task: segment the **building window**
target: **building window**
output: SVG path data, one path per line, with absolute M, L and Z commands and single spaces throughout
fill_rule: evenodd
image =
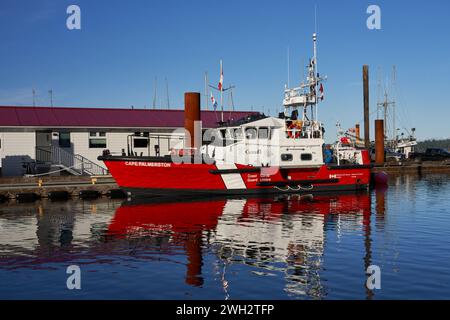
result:
M 148 139 L 146 138 L 134 138 L 133 141 L 133 147 L 136 148 L 147 148 L 148 146 Z
M 305 154 L 301 154 L 301 160 L 304 161 L 311 161 L 312 159 L 312 154 L 306 153 Z
M 293 155 L 291 154 L 281 154 L 281 160 L 284 161 L 292 161 L 293 159 Z
M 89 135 L 89 148 L 106 148 L 106 132 L 90 132 Z
M 59 147 L 64 148 L 70 148 L 71 146 L 70 132 L 60 132 L 59 135 Z

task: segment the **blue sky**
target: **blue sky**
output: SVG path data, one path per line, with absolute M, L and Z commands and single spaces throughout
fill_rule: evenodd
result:
M 219 76 L 219 60 L 223 58 L 225 85 L 235 85 L 234 98 L 236 108 L 242 110 L 262 110 L 276 114 L 281 106 L 283 88 L 287 80 L 287 47 L 290 47 L 291 84 L 298 83 L 312 51 L 311 35 L 314 30 L 314 4 L 318 6 L 319 71 L 329 77 L 325 84 L 325 100 L 318 115 L 328 128 L 328 139 L 334 139 L 336 121 L 340 121 L 345 128 L 363 120 L 361 71 L 363 63 L 370 65 L 371 85 L 371 111 L 375 113 L 378 77 L 384 82 L 391 72 L 392 64 L 397 66 L 397 123 L 400 128 L 416 127 L 418 138 L 450 137 L 450 105 L 446 96 L 450 80 L 450 21 L 450 2 L 446 0 L 418 1 L 335 1 L 331 0 L 303 1 L 197 1 L 167 0 L 163 1 L 133 0 L 129 1 L 41 0 L 0 0 L 0 105 L 32 105 L 32 87 L 37 90 L 37 105 L 49 105 L 48 90 L 53 88 L 55 105 L 62 106 L 151 108 L 156 76 L 158 80 L 158 105 L 166 107 L 165 77 L 168 81 L 171 108 L 182 108 L 184 91 L 204 91 L 204 71 L 208 72 L 211 84 L 217 84 Z M 366 26 L 367 8 L 371 3 L 381 7 L 382 30 L 369 30 Z M 81 7 L 81 29 L 69 31 L 66 27 L 66 9 L 72 3 Z

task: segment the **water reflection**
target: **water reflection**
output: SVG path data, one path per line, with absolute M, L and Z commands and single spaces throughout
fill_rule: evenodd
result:
M 203 285 L 202 268 L 202 248 L 206 247 L 211 248 L 218 260 L 216 268 L 227 299 L 230 283 L 227 279 L 227 267 L 236 264 L 243 264 L 253 267 L 255 274 L 264 276 L 282 274 L 285 282 L 284 290 L 291 295 L 305 295 L 311 298 L 323 298 L 326 294 L 321 282 L 320 275 L 325 243 L 325 231 L 328 226 L 337 230 L 344 225 L 363 225 L 366 235 L 365 245 L 367 254 L 364 260 L 366 267 L 370 264 L 370 218 L 371 208 L 370 197 L 367 193 L 342 195 L 305 196 L 295 195 L 267 198 L 222 199 L 209 201 L 199 200 L 170 203 L 162 202 L 125 204 L 118 209 L 108 229 L 108 233 L 118 238 L 135 239 L 145 237 L 156 238 L 167 247 L 175 246 L 184 248 L 187 259 L 185 282 L 190 285 L 199 286 Z
M 51 263 L 110 264 L 117 256 L 126 256 L 151 263 L 157 254 L 157 259 L 179 264 L 177 256 L 185 256 L 184 284 L 188 286 L 201 289 L 205 284 L 205 268 L 210 268 L 204 257 L 214 257 L 214 280 L 225 298 L 229 298 L 234 286 L 238 286 L 229 270 L 237 266 L 247 266 L 255 277 L 276 277 L 283 285 L 283 292 L 292 297 L 323 298 L 327 296 L 327 288 L 321 277 L 328 231 L 339 236 L 347 230 L 361 230 L 364 234 L 365 255 L 361 264 L 361 271 L 371 264 L 371 199 L 369 194 L 314 195 L 296 195 L 262 198 L 232 198 L 194 199 L 182 201 L 171 199 L 160 199 L 144 202 L 126 202 L 122 204 L 109 200 L 101 200 L 93 202 L 73 201 L 57 203 L 41 202 L 0 207 L 0 256 L 0 269 L 41 268 Z M 383 222 L 385 213 L 384 192 L 376 190 L 377 225 Z M 369 300 L 374 294 L 367 290 L 366 296 Z M 361 286 L 365 285 L 365 279 L 361 279 Z

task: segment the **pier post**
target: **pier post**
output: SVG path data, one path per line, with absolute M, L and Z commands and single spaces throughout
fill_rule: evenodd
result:
M 200 111 L 200 93 L 194 92 L 185 92 L 185 108 L 184 113 L 185 119 L 184 123 L 186 132 L 189 132 L 190 138 L 185 140 L 185 147 L 190 148 L 197 148 L 198 151 L 201 146 L 202 140 L 201 116 Z
M 369 66 L 364 64 L 363 69 L 363 86 L 364 108 L 364 132 L 365 148 L 368 149 L 370 148 L 370 129 L 369 124 L 370 120 L 369 115 L 370 117 L 369 108 Z
M 376 164 L 384 164 L 385 160 L 384 139 L 384 121 L 379 119 L 375 121 L 375 160 Z

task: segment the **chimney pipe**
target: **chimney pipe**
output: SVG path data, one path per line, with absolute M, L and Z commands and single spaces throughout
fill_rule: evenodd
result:
M 356 131 L 355 133 L 357 141 L 360 141 L 360 124 L 356 124 L 355 127 L 355 131 Z
M 185 139 L 185 148 L 196 148 L 197 151 L 201 147 L 202 135 L 200 107 L 200 93 L 194 92 L 186 92 L 185 95 L 185 108 L 184 113 L 185 119 L 184 124 L 186 132 L 190 134 L 190 139 Z

